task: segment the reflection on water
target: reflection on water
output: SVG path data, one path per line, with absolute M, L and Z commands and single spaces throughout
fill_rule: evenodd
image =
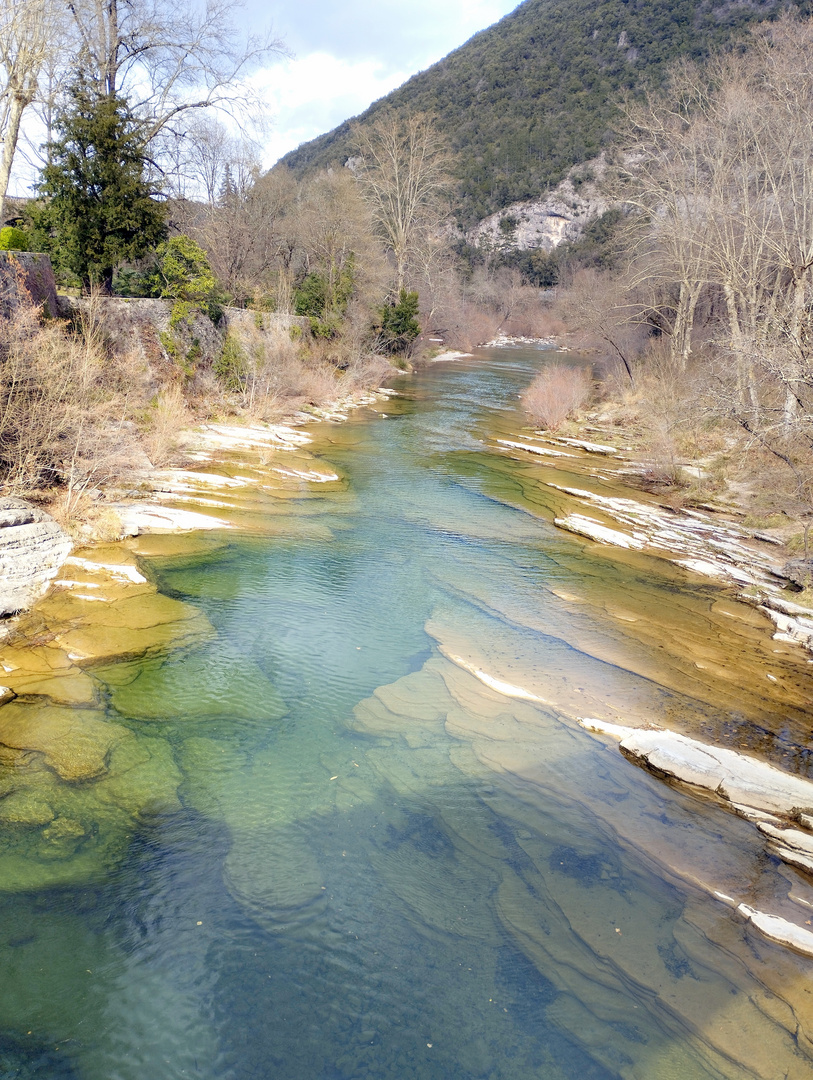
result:
M 803 659 L 773 642 L 761 616 L 664 561 L 596 549 L 550 526 L 562 494 L 546 486 L 553 465 L 515 460 L 492 449 L 495 436 L 520 429 L 513 403 L 544 357 L 534 350 L 513 350 L 436 368 L 404 384 L 385 410 L 320 430 L 320 452 L 342 473 L 342 484 L 284 504 L 267 536 L 232 535 L 143 545 L 164 596 L 195 605 L 215 630 L 176 648 L 95 668 L 94 700 L 41 715 L 49 736 L 42 754 L 8 748 L 0 762 L 0 964 L 0 1076 L 88 1080 L 266 1080 L 472 1080 L 569 1080 L 811 1077 L 811 963 L 755 937 L 708 893 L 713 887 L 755 905 L 813 904 L 813 887 L 767 857 L 751 825 L 660 784 L 572 723 L 572 715 L 654 720 L 765 751 L 805 773 L 809 678 Z M 526 690 L 526 698 L 507 697 L 475 676 L 478 671 Z M 54 737 L 82 722 L 87 745 Z

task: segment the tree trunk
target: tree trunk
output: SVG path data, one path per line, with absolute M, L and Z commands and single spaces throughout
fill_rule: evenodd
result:
M 680 286 L 680 293 L 671 340 L 671 345 L 670 349 L 672 360 L 681 372 L 685 370 L 688 359 L 691 352 L 691 342 L 694 314 L 700 292 L 700 285 L 683 281 Z
M 8 124 L 3 142 L 2 151 L 0 158 L 0 228 L 4 223 L 4 208 L 13 160 L 19 135 L 21 119 L 27 103 L 24 96 L 18 92 L 11 95 L 8 117 Z
M 757 417 L 760 410 L 756 388 L 753 368 L 746 356 L 745 342 L 741 327 L 734 287 L 727 281 L 723 287 L 727 310 L 729 323 L 731 346 L 734 354 L 737 373 L 738 397 L 742 405 L 749 404 Z

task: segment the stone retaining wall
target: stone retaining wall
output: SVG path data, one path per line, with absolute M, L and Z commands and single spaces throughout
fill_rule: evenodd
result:
M 32 301 L 36 305 L 42 307 L 43 313 L 46 317 L 58 317 L 61 313 L 60 300 L 57 295 L 56 283 L 49 256 L 37 253 L 0 251 L 0 314 L 7 317 L 15 311 L 23 299 Z

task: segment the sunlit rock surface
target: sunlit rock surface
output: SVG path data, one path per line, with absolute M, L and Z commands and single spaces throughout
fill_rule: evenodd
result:
M 77 554 L 64 564 L 56 588 L 19 622 L 14 633 L 0 647 L 0 661 L 10 693 L 21 696 L 0 708 L 0 760 L 4 765 L 0 786 L 0 892 L 101 880 L 125 854 L 130 837 L 140 821 L 178 809 L 179 774 L 169 744 L 128 727 L 105 707 L 106 685 L 95 672 L 100 660 L 124 659 L 204 642 L 213 632 L 208 620 L 195 607 L 159 594 L 139 571 L 131 553 L 118 545 Z
M 71 539 L 49 515 L 21 499 L 6 497 L 0 499 L 0 616 L 25 610 L 44 593 L 64 562 L 73 546 Z

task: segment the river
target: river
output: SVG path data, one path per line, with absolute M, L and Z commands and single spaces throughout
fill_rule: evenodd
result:
M 0 843 L 0 1076 L 60 1080 L 628 1080 L 813 1077 L 813 962 L 759 937 L 713 891 L 777 910 L 813 911 L 813 886 L 769 855 L 753 824 L 654 778 L 574 721 L 575 716 L 657 723 L 758 753 L 807 776 L 810 669 L 802 651 L 773 642 L 770 623 L 724 590 L 652 555 L 602 548 L 557 530 L 551 521 L 567 498 L 548 483 L 586 482 L 562 464 L 499 451 L 495 440 L 521 431 L 517 395 L 551 354 L 530 348 L 480 351 L 471 361 L 438 364 L 394 384 L 400 395 L 341 424 L 319 424 L 312 451 L 340 475 L 335 483 L 302 486 L 296 498 L 257 497 L 246 514 L 247 530 L 142 545 L 142 564 L 162 595 L 204 614 L 209 631 L 150 654 L 91 668 L 97 698 L 73 713 L 107 740 L 103 763 L 80 775 L 0 758 L 0 785 L 27 804 L 25 823 L 6 821 Z M 25 766 L 37 782 L 22 794 L 11 789 Z

